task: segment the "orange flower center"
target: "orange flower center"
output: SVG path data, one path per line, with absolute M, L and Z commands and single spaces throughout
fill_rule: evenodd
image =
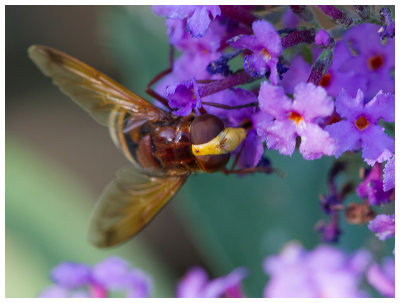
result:
M 363 116 L 359 117 L 355 122 L 355 124 L 359 130 L 362 130 L 366 128 L 369 124 L 368 120 Z
M 370 70 L 375 71 L 379 69 L 383 65 L 384 61 L 382 55 L 378 54 L 378 55 L 370 57 L 368 60 L 368 66 Z
M 263 49 L 262 48 L 261 53 L 265 58 L 267 60 L 269 60 L 271 57 L 270 53 L 265 49 Z
M 321 79 L 319 83 L 319 86 L 325 87 L 325 88 L 329 86 L 331 81 L 331 74 L 327 73 L 325 73 Z
M 296 112 L 291 112 L 289 116 L 289 119 L 293 121 L 297 124 L 303 120 L 302 116 Z

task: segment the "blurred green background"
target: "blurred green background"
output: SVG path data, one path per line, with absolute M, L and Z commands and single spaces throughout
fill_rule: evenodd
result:
M 44 77 L 27 58 L 26 51 L 31 44 L 44 44 L 64 51 L 95 67 L 144 97 L 145 85 L 160 71 L 167 67 L 168 45 L 163 18 L 154 15 L 149 6 L 120 7 L 72 6 L 6 6 L 6 254 L 6 297 L 35 297 L 49 282 L 48 273 L 55 265 L 66 260 L 94 264 L 110 255 L 118 255 L 130 261 L 133 265 L 149 272 L 155 280 L 154 297 L 174 297 L 177 280 L 193 265 L 204 266 L 212 277 L 226 274 L 235 267 L 244 266 L 249 269 L 249 277 L 244 280 L 245 295 L 260 298 L 267 279 L 260 266 L 265 256 L 278 253 L 284 244 L 291 240 L 298 240 L 309 250 L 319 243 L 319 237 L 314 231 L 314 225 L 322 216 L 319 206 L 318 195 L 326 192 L 326 175 L 332 161 L 326 158 L 314 161 L 305 161 L 297 152 L 291 157 L 283 157 L 274 152 L 267 153 L 273 164 L 287 174 L 283 179 L 276 175 L 226 176 L 219 173 L 192 176 L 178 194 L 150 225 L 131 241 L 113 249 L 98 249 L 89 245 L 86 240 L 87 221 L 98 195 L 113 178 L 116 171 L 128 163 L 113 145 L 107 130 L 93 121 Z M 394 245 L 380 243 L 364 227 L 344 225 L 344 231 L 339 246 L 350 252 L 362 246 L 370 248 L 378 255 L 386 254 Z

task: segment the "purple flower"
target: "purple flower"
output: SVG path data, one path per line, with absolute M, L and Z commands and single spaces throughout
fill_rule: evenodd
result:
M 395 186 L 395 155 L 393 155 L 393 157 L 388 160 L 384 168 L 383 177 L 383 187 L 384 191 L 388 191 L 394 188 Z
M 247 49 L 252 51 L 252 55 L 246 55 L 244 59 L 244 67 L 247 72 L 254 77 L 263 76 L 269 70 L 271 71 L 270 80 L 273 84 L 277 84 L 279 80 L 279 74 L 278 76 L 277 66 L 282 49 L 281 40 L 279 35 L 273 25 L 264 20 L 260 20 L 253 22 L 252 27 L 254 35 L 240 35 L 233 38 L 228 41 L 232 47 L 240 49 Z
M 199 109 L 201 106 L 201 102 L 196 82 L 194 78 L 191 79 L 193 80 L 180 83 L 176 85 L 168 86 L 167 89 L 167 98 L 169 102 L 169 106 L 174 109 L 174 114 L 181 116 L 186 116 L 190 114 L 193 109 Z
M 217 298 L 229 294 L 236 293 L 241 281 L 246 275 L 246 270 L 243 268 L 238 268 L 236 269 L 226 276 L 221 277 L 211 280 L 210 281 L 205 270 L 199 267 L 196 267 L 191 269 L 179 283 L 177 289 L 177 298 Z
M 57 284 L 61 286 L 69 288 L 73 288 L 86 283 L 90 282 L 90 267 L 86 265 L 72 262 L 65 262 L 60 264 L 53 269 L 50 274 L 51 279 Z
M 346 70 L 343 69 L 343 65 L 347 62 L 352 59 L 352 54 L 346 43 L 343 41 L 338 41 L 336 45 L 334 50 L 332 64 L 328 70 L 324 75 L 320 81 L 319 85 L 325 88 L 328 94 L 333 97 L 337 97 L 337 96 L 342 90 L 346 90 L 351 96 L 355 97 L 357 93 L 358 89 L 365 91 L 367 87 L 367 80 L 365 76 L 358 71 L 358 69 L 353 68 Z
M 152 282 L 150 277 L 145 273 L 138 269 L 132 269 L 127 262 L 117 257 L 111 257 L 99 263 L 92 268 L 84 264 L 69 262 L 62 263 L 53 269 L 51 273 L 51 278 L 54 284 L 44 290 L 39 297 L 97 297 L 106 297 L 108 291 L 124 291 L 127 297 L 148 297 L 150 293 Z
M 395 263 L 393 258 L 386 257 L 383 261 L 381 267 L 375 263 L 370 266 L 367 272 L 366 276 L 369 283 L 383 295 L 387 297 L 395 297 Z
M 209 26 L 211 21 L 221 14 L 220 6 L 214 5 L 168 5 L 164 6 L 153 6 L 153 12 L 159 15 L 167 16 L 167 19 L 174 19 L 183 20 L 187 24 L 187 28 L 193 37 L 200 37 L 204 36 Z
M 128 262 L 117 257 L 111 257 L 99 263 L 93 268 L 92 275 L 97 284 L 100 285 L 109 290 L 122 291 L 127 290 L 127 297 L 133 297 L 137 298 L 142 297 L 148 297 L 151 290 L 151 280 L 146 273 L 138 269 L 131 269 Z
M 299 244 L 293 242 L 288 244 L 279 255 L 271 256 L 265 259 L 263 267 L 266 274 L 271 277 L 264 290 L 264 297 L 321 297 L 363 297 L 368 295 L 359 288 L 362 278 L 362 274 L 370 260 L 370 254 L 364 250 L 360 250 L 350 256 L 336 248 L 324 245 L 321 245 L 312 251 L 308 252 Z
M 272 123 L 267 123 L 256 125 L 257 132 L 260 137 L 265 136 L 268 149 L 277 149 L 281 154 L 288 155 L 292 155 L 296 145 L 296 136 L 301 136 L 300 152 L 306 160 L 310 160 L 319 158 L 323 155 L 332 155 L 335 147 L 333 139 L 318 124 L 318 120 L 331 115 L 333 111 L 333 101 L 327 95 L 323 88 L 317 87 L 310 83 L 300 83 L 294 89 L 294 101 L 292 102 L 285 94 L 282 87 L 272 85 L 266 82 L 262 82 L 259 94 L 260 110 L 276 118 Z
M 372 205 L 378 205 L 382 203 L 386 203 L 390 201 L 390 192 L 383 191 L 383 185 L 381 169 L 381 165 L 376 163 L 371 170 L 366 178 L 361 182 L 357 188 L 357 194 L 362 198 L 368 198 L 369 203 Z
M 390 215 L 386 215 L 382 214 L 381 215 L 377 215 L 373 220 L 369 222 L 368 227 L 371 231 L 375 233 L 380 240 L 386 240 L 392 237 L 394 237 L 395 233 L 395 216 L 394 214 Z
M 330 37 L 329 33 L 324 30 L 325 29 L 320 29 L 317 33 L 315 37 L 315 41 L 316 45 L 319 45 L 328 46 L 330 41 Z
M 394 140 L 384 133 L 384 128 L 377 124 L 380 119 L 390 122 L 394 122 L 394 95 L 380 92 L 370 101 L 365 104 L 363 92 L 359 90 L 355 99 L 350 96 L 344 91 L 336 98 L 336 112 L 346 119 L 325 127 L 326 129 L 335 140 L 337 144 L 337 148 L 335 152 L 335 158 L 339 157 L 343 152 L 357 150 L 362 148 L 362 155 L 366 163 L 372 166 L 377 162 L 382 163 L 391 157 L 394 151 Z
M 343 42 L 351 47 L 352 51 L 357 54 L 345 62 L 341 67 L 343 71 L 347 71 L 357 69 L 358 73 L 367 80 L 367 89 L 365 95 L 367 99 L 371 98 L 377 94 L 381 90 L 386 93 L 394 93 L 395 86 L 394 77 L 392 76 L 395 66 L 395 44 L 393 39 L 388 39 L 384 45 L 378 34 L 379 26 L 367 23 L 352 27 L 343 34 Z

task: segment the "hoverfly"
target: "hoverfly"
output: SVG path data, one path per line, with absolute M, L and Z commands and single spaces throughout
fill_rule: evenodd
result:
M 224 124 L 218 117 L 208 114 L 178 117 L 153 105 L 88 65 L 60 51 L 44 46 L 33 45 L 28 50 L 29 56 L 42 72 L 51 78 L 60 90 L 86 111 L 99 123 L 108 127 L 113 141 L 133 165 L 118 172 L 117 177 L 103 192 L 92 215 L 89 230 L 89 241 L 100 247 L 112 246 L 127 240 L 141 230 L 162 208 L 175 194 L 191 174 L 197 172 L 214 172 L 225 167 L 233 150 L 246 138 L 246 130 L 242 128 L 224 128 Z

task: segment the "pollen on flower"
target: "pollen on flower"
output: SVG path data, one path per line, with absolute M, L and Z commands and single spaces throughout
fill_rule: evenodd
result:
M 331 74 L 329 73 L 325 73 L 321 79 L 319 83 L 319 86 L 321 86 L 325 88 L 329 86 L 331 82 Z
M 381 54 L 380 54 L 373 56 L 368 59 L 368 66 L 370 70 L 375 71 L 382 67 L 383 63 L 383 58 Z
M 270 60 L 271 56 L 269 52 L 265 49 L 262 49 L 261 53 L 265 59 L 266 61 Z
M 361 130 L 365 129 L 369 124 L 368 120 L 363 116 L 361 116 L 354 122 L 358 129 Z
M 289 116 L 289 119 L 293 121 L 297 124 L 303 120 L 302 116 L 296 112 L 291 112 Z

